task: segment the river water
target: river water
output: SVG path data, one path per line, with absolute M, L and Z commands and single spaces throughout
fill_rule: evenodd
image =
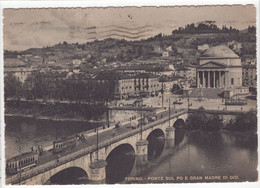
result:
M 94 128 L 100 125 L 95 123 L 66 121 L 37 120 L 32 118 L 16 117 L 5 117 L 5 125 L 6 123 L 5 132 L 5 141 L 6 147 L 5 154 L 6 158 L 10 158 L 19 154 L 19 145 L 17 144 L 18 136 L 20 136 L 20 140 L 21 152 L 29 151 L 32 146 L 42 145 L 43 147 L 47 147 L 52 146 L 53 141 L 57 138 L 65 137 L 74 134 L 76 134 L 83 131 L 87 131 Z
M 223 131 L 212 132 L 208 131 L 193 131 L 177 130 L 175 140 L 165 140 L 162 135 L 149 140 L 147 159 L 140 158 L 135 156 L 133 150 L 128 145 L 115 149 L 107 158 L 108 164 L 106 170 L 107 176 L 106 183 L 110 184 L 117 183 L 167 183 L 190 182 L 227 181 L 233 182 L 244 181 L 256 181 L 257 177 L 257 137 L 247 133 Z M 36 144 L 50 145 L 56 136 L 67 136 L 73 132 L 75 133 L 87 130 L 95 125 L 88 125 L 85 123 L 77 123 L 77 124 L 48 121 L 39 121 L 22 118 L 6 118 L 6 154 L 7 158 L 15 154 L 18 149 L 15 138 L 20 132 L 21 138 L 21 143 L 23 150 L 29 150 L 31 145 Z M 64 172 L 53 178 L 51 184 L 88 184 L 87 175 L 75 168 Z M 75 176 L 68 176 L 73 173 Z M 63 181 L 65 176 L 66 182 Z

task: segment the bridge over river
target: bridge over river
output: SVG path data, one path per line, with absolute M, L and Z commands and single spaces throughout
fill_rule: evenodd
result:
M 51 150 L 44 151 L 39 160 L 39 165 L 21 173 L 6 177 L 6 184 L 17 184 L 36 185 L 49 184 L 52 176 L 66 169 L 73 167 L 77 167 L 83 169 L 91 182 L 98 183 L 103 182 L 106 178 L 106 167 L 107 163 L 106 160 L 111 152 L 120 146 L 127 145 L 133 149 L 134 153 L 139 159 L 138 161 L 143 161 L 147 160 L 148 150 L 148 138 L 158 135 L 163 135 L 166 140 L 174 143 L 175 133 L 175 128 L 185 125 L 188 114 L 188 109 L 175 109 L 170 111 L 163 109 L 156 113 L 156 121 L 147 124 L 134 129 L 128 126 L 121 126 L 118 128 L 111 128 L 94 135 L 90 136 L 84 141 L 79 141 L 75 147 L 60 154 L 58 161 L 57 159 L 57 155 L 53 154 Z

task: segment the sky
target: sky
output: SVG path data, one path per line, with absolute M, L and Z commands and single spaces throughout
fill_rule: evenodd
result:
M 4 19 L 3 21 L 4 49 L 11 50 L 23 50 L 35 47 L 51 46 L 60 42 L 66 41 L 69 43 L 83 43 L 97 39 L 101 40 L 109 37 L 130 40 L 146 39 L 160 33 L 168 35 L 175 29 L 179 27 L 187 24 L 210 20 L 215 21 L 218 26 L 222 27 L 222 25 L 231 26 L 240 29 L 245 29 L 250 25 L 256 25 L 256 9 L 252 4 L 245 6 L 182 6 L 168 7 L 139 7 L 95 8 L 77 8 L 21 9 L 4 9 L 3 14 Z

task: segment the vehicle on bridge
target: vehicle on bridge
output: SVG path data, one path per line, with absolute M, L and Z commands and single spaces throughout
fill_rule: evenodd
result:
M 18 173 L 19 171 L 23 171 L 27 169 L 31 168 L 37 165 L 39 161 L 39 153 L 34 151 L 30 152 L 27 152 L 20 155 L 19 155 L 7 160 L 6 165 L 6 172 L 8 175 L 12 175 Z
M 135 129 L 139 127 L 139 123 L 138 120 L 132 120 L 130 124 L 130 127 L 133 129 Z
M 76 144 L 79 139 L 77 136 L 69 136 L 71 137 L 62 138 L 53 142 L 53 153 L 57 153 L 61 152 L 65 150 L 72 149 L 74 147 L 75 147 Z
M 177 100 L 172 103 L 178 105 L 184 104 L 182 103 L 184 102 L 179 101 L 178 102 Z

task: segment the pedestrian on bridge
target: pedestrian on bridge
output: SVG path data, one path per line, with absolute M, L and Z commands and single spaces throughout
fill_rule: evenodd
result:
M 113 129 L 112 137 L 113 136 L 115 136 L 115 130 Z

